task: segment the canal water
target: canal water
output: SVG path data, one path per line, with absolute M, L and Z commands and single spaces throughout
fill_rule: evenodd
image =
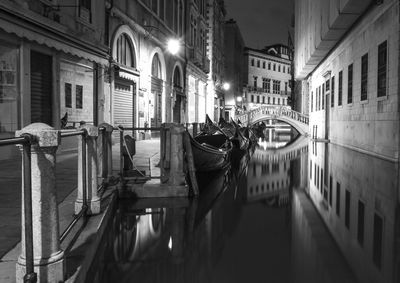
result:
M 205 282 L 399 282 L 399 222 L 398 169 L 396 164 L 341 147 L 323 143 L 316 143 L 296 134 L 292 128 L 264 128 L 257 146 L 248 154 L 235 156 L 231 167 L 224 171 L 200 177 L 201 195 L 197 200 L 178 199 L 169 200 L 121 200 L 116 208 L 114 217 L 110 222 L 103 243 L 89 272 L 87 282 Z

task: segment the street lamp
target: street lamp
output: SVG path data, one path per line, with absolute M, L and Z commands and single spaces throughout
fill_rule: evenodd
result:
M 177 55 L 180 50 L 180 44 L 179 40 L 171 38 L 167 42 L 167 50 L 173 55 Z
M 228 82 L 224 82 L 222 87 L 224 87 L 222 88 L 226 91 L 230 89 L 230 84 Z

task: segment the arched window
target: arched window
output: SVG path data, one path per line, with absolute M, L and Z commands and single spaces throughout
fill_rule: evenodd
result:
M 175 68 L 173 80 L 173 83 L 174 87 L 181 87 L 181 77 L 179 68 Z
M 155 54 L 153 58 L 152 63 L 151 73 L 153 77 L 161 79 L 161 64 L 158 55 L 159 54 Z
M 116 53 L 116 58 L 117 62 L 123 65 L 131 67 L 136 68 L 135 55 L 134 49 L 128 37 L 124 32 L 123 34 L 121 34 L 117 40 Z

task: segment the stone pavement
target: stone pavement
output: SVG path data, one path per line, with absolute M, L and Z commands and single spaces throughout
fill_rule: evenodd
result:
M 0 281 L 3 282 L 5 272 L 9 273 L 11 271 L 2 269 L 2 263 L 10 262 L 10 254 L 17 258 L 19 252 L 14 251 L 5 256 L 9 251 L 14 249 L 20 241 L 21 227 L 21 158 L 16 158 L 11 160 L 1 160 L 0 163 Z M 72 209 L 73 205 L 70 205 L 71 211 L 65 212 L 65 209 L 60 210 L 64 202 L 71 202 L 71 195 L 74 195 L 77 185 L 77 150 L 58 151 L 57 156 L 56 170 L 57 200 L 59 205 L 60 219 L 64 217 L 62 214 L 66 213 L 69 219 L 73 213 Z M 158 138 L 152 140 L 137 141 L 136 146 L 136 155 L 133 157 L 135 165 L 139 168 L 147 168 L 151 172 L 152 176 L 160 176 L 160 171 L 156 166 L 159 161 L 160 142 Z M 119 144 L 113 145 L 113 175 L 118 177 L 119 169 Z M 7 266 L 15 267 L 15 263 Z

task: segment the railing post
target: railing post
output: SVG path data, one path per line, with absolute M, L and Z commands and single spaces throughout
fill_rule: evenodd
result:
M 183 162 L 184 158 L 183 145 L 183 139 L 184 127 L 181 125 L 170 123 L 163 123 L 162 126 L 162 133 L 160 142 L 161 150 L 161 161 L 162 167 L 161 182 L 171 185 L 185 185 L 185 178 Z
M 32 205 L 32 225 L 34 233 L 33 242 L 34 269 L 38 276 L 38 282 L 57 282 L 64 281 L 64 275 L 65 271 L 64 262 L 64 252 L 60 249 L 59 230 L 59 220 L 56 193 L 56 179 L 55 175 L 56 155 L 56 151 L 60 143 L 60 132 L 51 127 L 42 123 L 34 123 L 16 132 L 16 136 L 31 135 L 34 142 L 31 147 L 31 157 L 30 161 L 31 169 Z M 23 203 L 22 208 L 22 223 L 21 252 L 16 265 L 16 282 L 23 282 L 27 267 L 27 257 L 30 252 L 26 250 L 25 243 L 25 235 L 27 227 L 24 222 L 25 216 L 25 208 Z M 25 161 L 23 164 L 23 173 L 30 168 L 25 167 Z
M 75 202 L 75 213 L 78 214 L 84 206 L 86 198 L 86 202 L 88 209 L 87 213 L 92 215 L 100 213 L 100 199 L 97 192 L 97 184 L 98 186 L 97 177 L 98 173 L 97 156 L 97 146 L 98 128 L 92 125 L 85 124 L 78 128 L 86 131 L 83 136 L 79 136 L 81 146 L 77 148 L 81 166 L 85 168 L 85 170 L 78 170 L 78 182 L 82 185 L 78 187 L 78 191 L 77 198 Z
M 113 127 L 107 123 L 103 123 L 99 125 L 98 153 L 98 162 L 99 160 L 98 169 L 98 177 L 101 182 L 106 181 L 112 176 L 112 137 Z

